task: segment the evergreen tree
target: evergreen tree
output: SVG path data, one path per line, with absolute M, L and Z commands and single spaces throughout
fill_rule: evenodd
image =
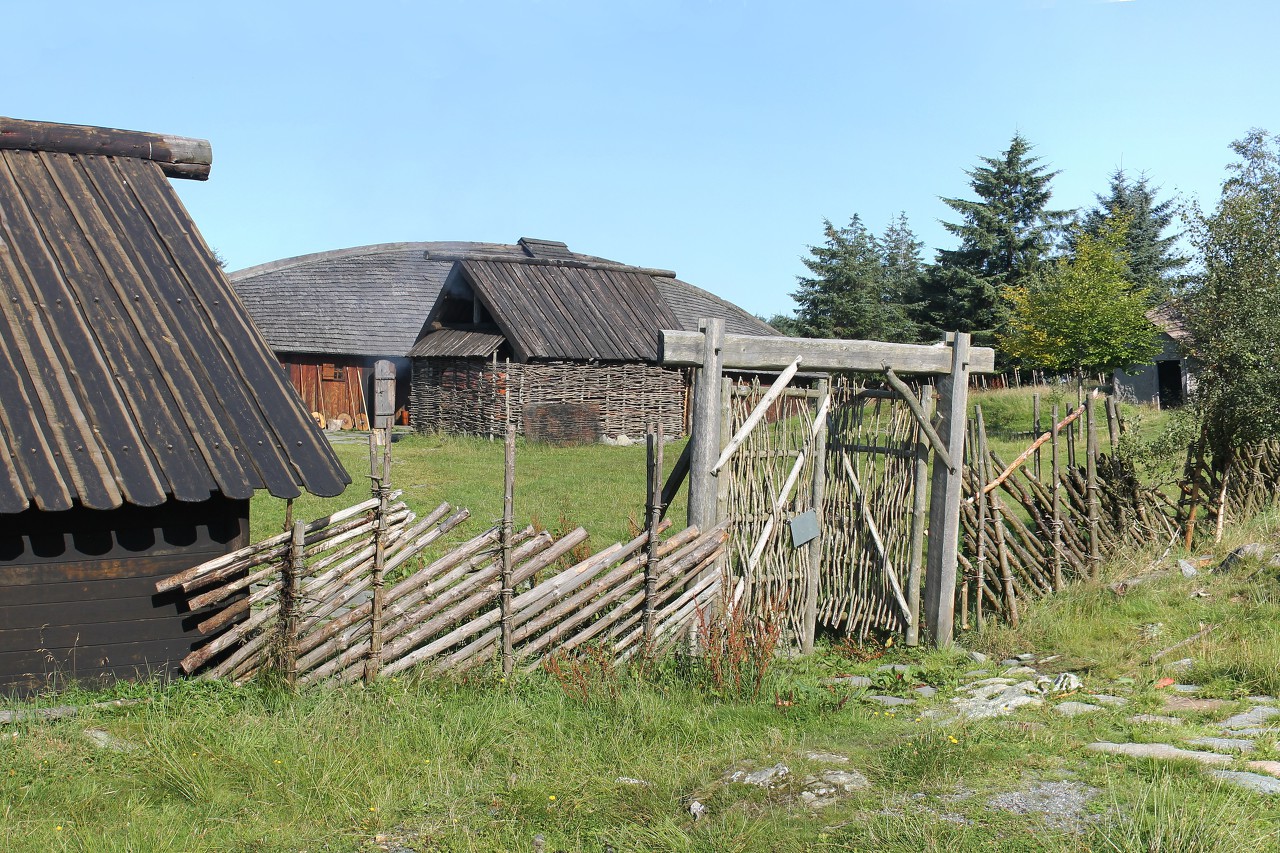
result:
M 854 215 L 846 227 L 837 229 L 829 220 L 824 220 L 825 243 L 809 247 L 810 256 L 802 260 L 812 275 L 798 278 L 798 289 L 792 295 L 798 306 L 796 317 L 805 336 L 816 337 L 896 341 L 909 341 L 915 339 L 916 327 L 909 318 L 898 287 L 908 278 L 913 256 L 918 261 L 919 244 L 900 218 L 898 230 L 891 226 L 894 256 L 891 262 L 885 255 L 885 247 L 864 226 L 859 216 Z
M 1179 253 L 1175 247 L 1180 234 L 1166 234 L 1173 222 L 1175 213 L 1173 199 L 1158 201 L 1146 174 L 1132 180 L 1121 168 L 1111 175 L 1108 195 L 1097 195 L 1098 206 L 1086 213 L 1081 224 L 1081 232 L 1096 238 L 1102 234 L 1109 218 L 1118 216 L 1129 221 L 1125 246 L 1127 258 L 1126 278 L 1137 286 L 1148 290 L 1154 303 L 1163 301 L 1185 281 L 1178 273 L 1189 264 L 1190 258 Z
M 922 274 L 924 266 L 922 259 L 923 241 L 919 240 L 911 229 L 905 213 L 901 212 L 896 219 L 889 223 L 880 242 L 882 263 L 884 268 L 886 300 L 902 306 L 909 314 L 916 309 L 919 298 Z
M 967 172 L 977 200 L 943 198 L 944 203 L 961 215 L 961 222 L 942 224 L 961 241 L 958 249 L 938 251 L 937 264 L 924 276 L 920 317 L 932 337 L 943 331 L 957 330 L 973 332 L 977 343 L 990 344 L 995 331 L 1003 327 L 1008 309 L 1001 295 L 1005 288 L 1027 282 L 1047 261 L 1057 233 L 1072 212 L 1049 210 L 1050 184 L 1057 172 L 1051 171 L 1036 157 L 1030 156 L 1031 146 L 1020 134 L 1015 134 L 1008 149 L 998 157 L 982 157 L 980 165 Z

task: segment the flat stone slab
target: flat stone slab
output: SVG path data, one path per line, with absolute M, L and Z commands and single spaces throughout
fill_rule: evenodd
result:
M 1003 675 L 1012 677 L 1017 676 L 1035 675 L 1036 671 L 1034 668 L 1022 665 L 1018 665 L 1010 668 L 1004 671 Z
M 1224 730 L 1226 734 L 1238 737 L 1280 736 L 1280 729 L 1264 727 L 1244 727 Z
M 1067 829 L 1075 827 L 1084 819 L 1084 813 L 1089 801 L 1099 794 L 1099 790 L 1078 782 L 1060 781 L 1056 782 L 1038 782 L 1023 790 L 998 794 L 988 801 L 987 807 L 1023 815 L 1032 814 L 1042 815 L 1047 825 L 1057 829 Z
M 873 683 L 869 677 L 852 675 L 824 679 L 821 684 L 833 686 L 839 686 L 860 689 L 870 688 Z
M 1280 778 L 1280 761 L 1262 760 L 1260 761 L 1250 761 L 1246 764 L 1252 769 L 1276 777 Z
M 805 777 L 803 781 L 804 789 L 800 795 L 801 801 L 811 809 L 820 809 L 835 803 L 845 794 L 869 787 L 869 780 L 857 770 L 826 770 L 820 774 Z
M 924 698 L 931 698 L 937 695 L 938 691 L 935 687 L 924 685 L 913 688 L 912 692 Z
M 1201 737 L 1187 740 L 1186 743 L 1197 746 L 1205 747 L 1209 749 L 1224 752 L 1234 751 L 1247 752 L 1254 750 L 1256 746 L 1253 741 L 1241 738 Z
M 915 700 L 899 697 L 883 695 L 865 697 L 870 701 L 875 702 L 883 706 L 890 707 L 910 706 L 915 704 Z
M 1064 716 L 1071 717 L 1090 713 L 1102 710 L 1101 706 L 1089 704 L 1082 702 L 1071 701 L 1058 704 L 1052 709 L 1057 713 Z
M 1105 705 L 1117 707 L 1122 707 L 1130 703 L 1127 698 L 1112 695 L 1102 694 L 1095 694 L 1087 697 L 1090 701 Z
M 1205 764 L 1227 764 L 1233 760 L 1232 756 L 1218 753 L 1188 750 L 1161 743 L 1124 743 L 1096 742 L 1088 745 L 1088 750 L 1137 758 L 1149 758 L 1163 760 L 1190 760 Z
M 1280 708 L 1258 705 L 1246 711 L 1223 720 L 1220 724 L 1227 729 L 1235 729 L 1260 726 L 1273 717 L 1280 714 Z
M 1226 704 L 1225 700 L 1204 698 L 1196 698 L 1182 695 L 1168 694 L 1163 697 L 1164 708 L 1171 711 L 1192 712 L 1207 712 L 1219 710 Z
M 848 763 L 850 759 L 846 755 L 830 752 L 818 751 L 815 751 L 804 754 L 807 760 L 821 763 L 835 763 L 839 764 Z
M 1180 717 L 1147 714 L 1138 714 L 1129 718 L 1130 722 L 1145 724 L 1176 725 L 1182 725 L 1185 721 Z
M 964 686 L 962 689 L 969 689 L 986 687 L 994 685 L 1008 686 L 1016 682 L 1012 679 L 1001 677 L 988 677 Z
M 1213 776 L 1236 786 L 1244 788 L 1260 794 L 1275 795 L 1280 794 L 1280 779 L 1249 772 L 1239 771 L 1217 770 L 1210 772 Z

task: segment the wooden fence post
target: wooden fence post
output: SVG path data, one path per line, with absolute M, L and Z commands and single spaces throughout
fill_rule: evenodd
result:
M 659 558 L 659 528 L 662 512 L 663 429 L 660 421 L 655 431 L 647 433 L 647 509 L 647 548 L 644 578 L 644 602 L 643 619 L 644 657 L 648 658 L 652 654 L 656 626 L 655 621 L 656 589 Z
M 391 453 L 396 371 L 393 363 L 384 359 L 376 362 L 374 369 L 374 414 L 370 436 L 370 473 L 373 495 L 379 502 L 375 512 L 374 543 L 374 559 L 371 571 L 370 632 L 370 643 L 363 674 L 366 683 L 370 683 L 377 677 L 381 663 L 385 596 L 385 568 L 388 537 L 391 485 Z
M 723 370 L 723 348 L 724 320 L 716 318 L 701 321 L 700 326 L 704 333 L 703 363 L 695 379 L 688 502 L 688 523 L 702 530 L 710 530 L 716 524 L 717 504 L 717 481 L 711 470 L 721 451 L 720 425 L 721 381 Z
M 1097 458 L 1099 449 L 1097 427 L 1093 395 L 1086 397 L 1086 463 L 1087 515 L 1089 531 L 1089 554 L 1090 562 L 1089 575 L 1092 580 L 1099 580 L 1101 571 L 1100 514 L 1097 468 Z
M 803 614 L 801 645 L 802 653 L 807 654 L 812 652 L 815 640 L 822 556 L 823 537 L 820 532 L 808 545 L 809 568 Z M 827 455 L 826 447 L 828 427 L 830 420 L 829 415 L 814 438 L 812 454 L 813 476 L 811 487 L 811 505 L 816 515 L 818 531 L 824 530 L 825 514 L 824 508 Z M 816 385 L 819 412 L 824 399 L 830 397 L 832 386 L 831 378 L 821 378 Z
M 938 432 L 945 442 L 952 462 L 951 469 L 937 462 L 933 466 L 929 529 L 930 533 L 925 586 L 925 606 L 930 637 L 936 647 L 948 647 L 953 641 L 957 558 L 959 547 L 959 518 L 961 506 L 962 474 L 969 372 L 969 334 L 957 331 L 951 338 L 952 357 L 951 372 L 941 378 L 938 384 Z
M 930 444 L 922 429 L 917 431 L 914 468 L 913 499 L 910 539 L 909 562 L 906 595 L 911 616 L 906 633 L 906 645 L 913 647 L 919 645 L 921 573 L 923 560 L 923 546 L 926 524 L 925 509 L 927 500 Z M 926 384 L 920 386 L 920 404 L 927 418 L 932 418 L 934 386 Z M 979 603 L 981 591 L 979 587 Z
M 512 579 L 513 502 L 515 471 L 515 424 L 507 423 L 504 452 L 504 493 L 503 516 L 501 528 L 501 575 L 500 612 L 502 669 L 504 676 L 510 676 L 514 668 L 512 609 L 513 590 Z
M 303 522 L 296 522 L 293 527 L 288 555 L 283 565 L 279 608 L 280 630 L 280 666 L 287 685 L 294 685 L 297 675 L 298 637 L 298 612 L 301 578 L 305 570 L 305 557 L 304 553 L 306 526 Z
M 1062 571 L 1062 525 L 1060 495 L 1061 489 L 1061 476 L 1059 452 L 1059 406 L 1054 405 L 1052 411 L 1052 443 L 1051 464 L 1052 468 L 1051 507 L 1052 545 L 1053 549 L 1052 562 L 1052 574 L 1054 589 L 1061 592 L 1065 587 Z

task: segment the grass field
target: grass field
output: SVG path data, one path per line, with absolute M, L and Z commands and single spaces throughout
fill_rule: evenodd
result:
M 998 719 L 944 723 L 922 713 L 941 707 L 976 666 L 964 653 L 846 645 L 831 638 L 812 657 L 776 660 L 757 698 L 728 697 L 694 662 L 667 661 L 644 673 L 606 669 L 577 679 L 538 672 L 505 680 L 488 670 L 463 681 L 406 677 L 348 689 L 319 688 L 293 693 L 275 684 L 125 683 L 106 693 L 46 697 L 41 704 L 84 703 L 117 696 L 143 700 L 129 707 L 86 711 L 71 719 L 0 726 L 0 850 L 9 851 L 725 851 L 1224 851 L 1280 849 L 1280 814 L 1274 799 L 1227 786 L 1194 764 L 1108 757 L 1084 749 L 1092 741 L 1151 741 L 1168 735 L 1131 715 L 1165 712 L 1158 679 L 1169 674 L 1198 685 L 1195 695 L 1225 700 L 1220 711 L 1187 714 L 1178 738 L 1214 733 L 1213 721 L 1249 706 L 1247 695 L 1280 693 L 1280 567 L 1253 560 L 1230 572 L 1185 579 L 1176 570 L 1119 598 L 1103 586 L 1081 585 L 1029 607 L 1018 630 L 991 623 L 964 633 L 959 642 L 996 660 L 1016 653 L 1054 654 L 1092 690 L 1124 695 L 1130 705 L 1071 718 L 1037 706 Z M 599 544 L 628 536 L 628 517 L 643 510 L 644 447 L 559 449 L 522 445 L 518 458 L 517 517 L 555 527 L 562 515 L 588 527 Z M 498 517 L 502 445 L 408 436 L 396 444 L 396 484 L 419 512 L 445 500 L 472 508 L 478 525 Z M 797 797 L 800 779 L 819 769 L 813 751 L 841 753 L 870 783 L 816 813 Z M 1079 785 L 1095 793 L 1072 823 L 1001 807 L 999 798 L 1040 783 Z M 774 791 L 721 781 L 726 769 L 779 763 L 792 768 L 791 780 Z M 1248 540 L 1280 549 L 1280 512 L 1273 511 L 1230 531 L 1218 553 Z M 1112 556 L 1108 578 L 1171 567 L 1178 554 L 1136 551 Z M 872 693 L 905 696 L 919 683 L 939 688 L 939 696 L 895 711 L 867 699 Z M 297 518 L 309 518 L 365 497 L 364 481 L 339 499 L 298 501 Z M 282 516 L 281 502 L 255 498 L 255 537 L 276 532 Z M 1219 628 L 1154 665 L 1150 656 L 1212 623 Z M 872 691 L 823 684 L 834 675 L 868 675 Z M 356 473 L 366 465 L 366 449 L 342 444 L 338 452 Z M 1252 759 L 1279 759 L 1280 745 L 1261 739 Z M 1195 659 L 1191 670 L 1174 673 L 1167 662 L 1182 655 Z M 887 662 L 910 667 L 902 678 L 876 669 Z M 695 820 L 689 807 L 696 799 L 707 815 Z

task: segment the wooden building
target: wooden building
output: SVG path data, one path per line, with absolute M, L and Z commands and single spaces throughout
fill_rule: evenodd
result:
M 1180 308 L 1172 301 L 1149 311 L 1146 316 L 1159 330 L 1162 349 L 1152 363 L 1115 371 L 1113 381 L 1117 395 L 1124 400 L 1156 406 L 1161 409 L 1175 408 L 1187 401 L 1195 387 L 1198 363 L 1191 353 L 1193 343 Z
M 516 244 L 434 242 L 375 245 L 292 258 L 233 273 L 232 281 L 308 405 L 327 419 L 358 420 L 357 413 L 340 407 L 368 401 L 367 385 L 372 364 L 378 357 L 397 360 L 397 404 L 419 431 L 496 435 L 504 429 L 508 415 L 529 437 L 560 441 L 639 434 L 658 421 L 671 436 L 685 432 L 689 381 L 687 373 L 657 365 L 658 330 L 665 328 L 696 330 L 699 318 L 720 317 L 735 334 L 776 335 L 776 330 L 741 309 L 677 278 L 672 271 L 632 266 L 570 251 L 564 243 L 522 237 Z
M 212 156 L 207 142 L 132 132 L 0 119 L 0 510 L 0 693 L 26 693 L 67 683 L 163 673 L 201 642 L 193 624 L 207 614 L 187 613 L 178 597 L 154 594 L 155 581 L 247 543 L 249 499 L 261 487 L 280 497 L 339 494 L 350 480 L 297 398 L 165 176 L 206 179 Z

